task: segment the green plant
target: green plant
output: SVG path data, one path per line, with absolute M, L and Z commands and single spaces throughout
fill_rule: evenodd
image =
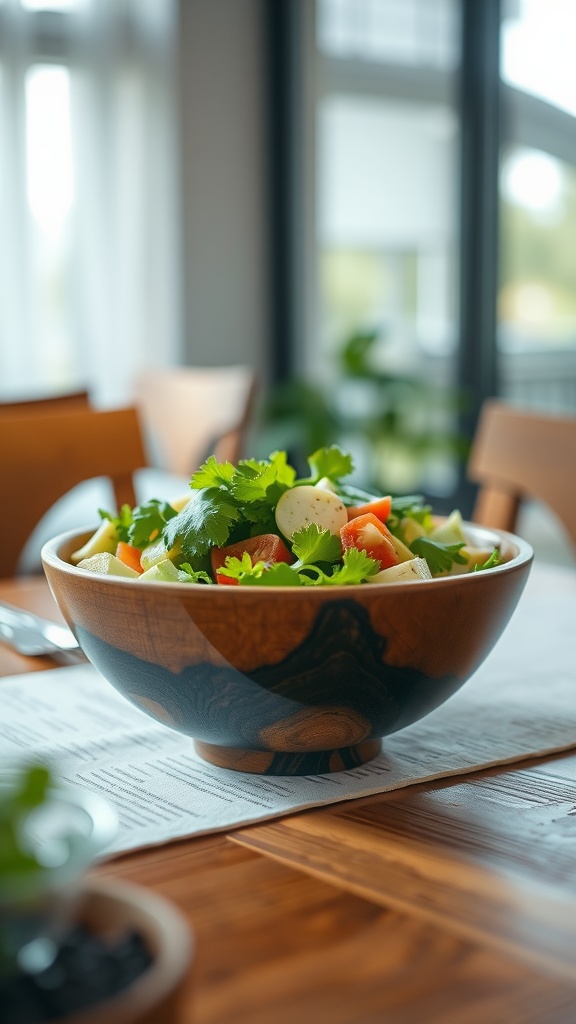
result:
M 77 883 L 97 853 L 112 837 L 116 829 L 116 816 L 107 803 L 95 794 L 58 785 L 49 767 L 39 763 L 33 763 L 0 772 L 0 978 L 20 970 L 37 971 L 50 963 L 56 954 L 60 940 L 70 926 L 76 899 Z
M 51 774 L 48 768 L 42 765 L 29 765 L 13 775 L 13 784 L 0 791 L 0 894 L 5 895 L 20 883 L 30 879 L 44 868 L 38 850 L 34 849 L 26 830 L 26 826 L 32 812 L 47 801 L 51 782 Z
M 435 457 L 456 462 L 466 457 L 467 445 L 455 426 L 460 397 L 450 389 L 432 384 L 422 377 L 388 371 L 378 364 L 377 355 L 382 346 L 381 333 L 375 330 L 356 331 L 347 338 L 337 353 L 331 379 L 320 384 L 292 379 L 273 389 L 262 411 L 259 442 L 266 453 L 275 448 L 288 450 L 295 465 L 300 466 L 305 453 L 333 444 L 340 444 L 358 455 L 359 482 L 363 487 L 381 492 L 399 492 L 421 487 L 426 468 Z

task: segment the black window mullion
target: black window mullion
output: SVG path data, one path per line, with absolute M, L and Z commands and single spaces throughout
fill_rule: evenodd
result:
M 298 175 L 297 157 L 302 141 L 297 139 L 301 81 L 300 73 L 299 30 L 300 0 L 265 0 L 268 102 L 269 272 L 270 322 L 269 376 L 271 384 L 276 385 L 289 380 L 296 372 L 299 320 L 299 298 L 297 273 L 298 259 Z
M 459 81 L 460 149 L 460 188 L 459 339 L 457 362 L 457 380 L 464 402 L 460 426 L 465 437 L 472 439 L 483 400 L 498 393 L 498 375 L 496 339 L 497 323 L 499 225 L 499 203 L 498 186 L 501 128 L 500 41 L 501 0 L 461 0 L 462 35 Z M 464 512 L 469 512 L 473 495 L 472 489 L 463 477 L 461 482 L 459 500 Z

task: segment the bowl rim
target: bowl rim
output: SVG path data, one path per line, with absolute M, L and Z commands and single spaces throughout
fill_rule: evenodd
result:
M 530 543 L 517 535 L 507 531 L 463 520 L 463 528 L 469 528 L 478 534 L 491 535 L 517 548 L 517 553 L 503 564 L 477 572 L 449 575 L 423 580 L 405 580 L 383 583 L 346 584 L 329 586 L 306 586 L 306 594 L 334 595 L 368 593 L 397 592 L 413 586 L 432 588 L 437 587 L 478 585 L 471 582 L 499 575 L 508 575 L 530 564 L 534 558 L 534 550 Z M 45 574 L 47 566 L 60 572 L 84 579 L 93 578 L 102 585 L 125 586 L 132 589 L 136 580 L 126 577 L 106 575 L 80 568 L 64 560 L 59 554 L 60 548 L 74 538 L 95 532 L 96 527 L 92 525 L 63 532 L 46 541 L 41 548 L 41 560 Z M 225 587 L 213 585 L 147 580 L 142 584 L 146 590 L 160 588 L 174 595 L 202 591 L 205 596 L 218 594 L 222 600 L 226 594 L 233 595 L 227 599 L 238 600 L 239 595 L 261 593 L 302 594 L 302 587 L 279 586 L 255 587 Z

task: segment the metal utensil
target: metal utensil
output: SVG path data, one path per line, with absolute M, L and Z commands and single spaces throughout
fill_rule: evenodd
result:
M 49 656 L 59 661 L 68 662 L 84 661 L 85 658 L 73 633 L 67 626 L 58 624 L 4 602 L 0 602 L 0 641 L 22 654 L 29 656 Z

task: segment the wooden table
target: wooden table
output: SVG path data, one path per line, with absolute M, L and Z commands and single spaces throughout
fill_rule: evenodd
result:
M 181 907 L 196 934 L 197 954 L 182 1010 L 182 1024 L 384 1024 L 573 1024 L 576 1020 L 576 751 L 314 810 L 231 832 L 187 840 L 121 857 L 96 868 L 94 876 L 129 880 L 157 891 Z M 58 620 L 60 616 L 43 580 L 0 581 L 0 598 Z M 55 666 L 47 659 L 26 659 L 0 646 L 0 676 Z M 576 574 L 573 595 L 576 628 Z

